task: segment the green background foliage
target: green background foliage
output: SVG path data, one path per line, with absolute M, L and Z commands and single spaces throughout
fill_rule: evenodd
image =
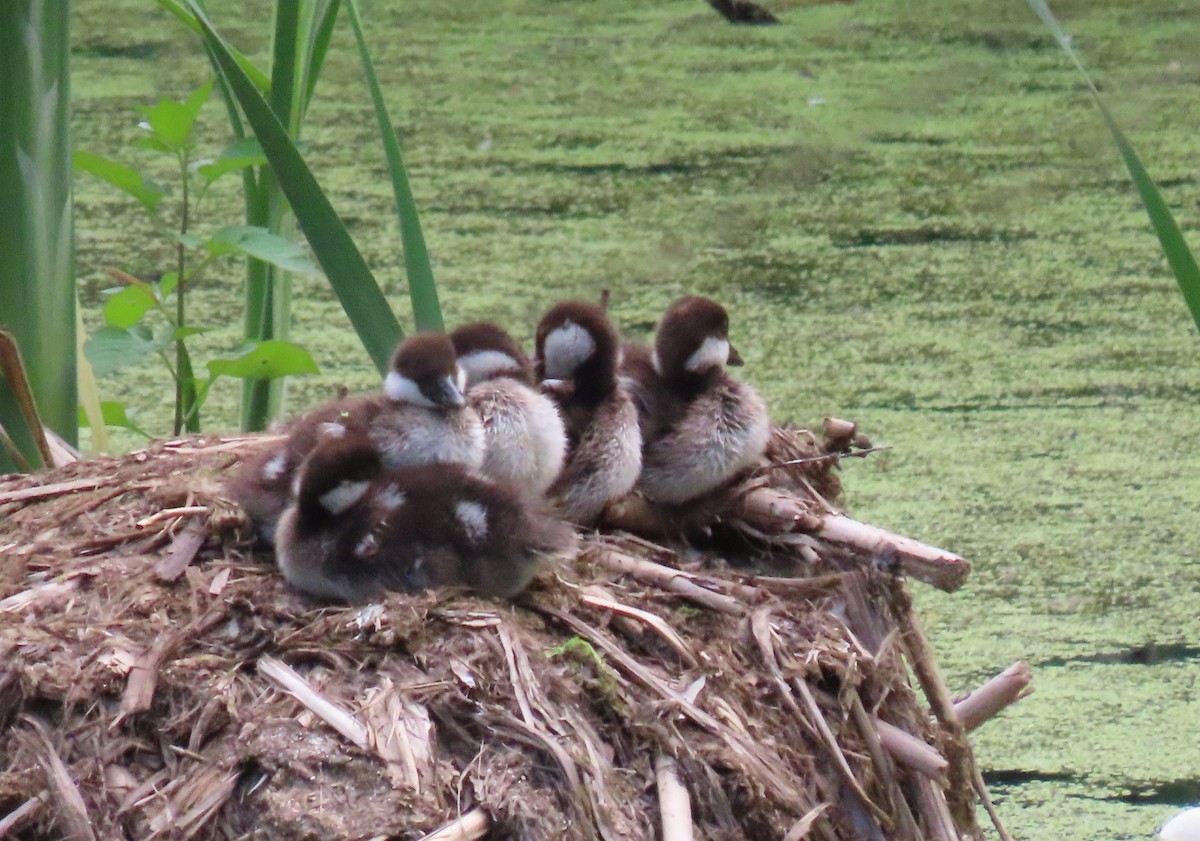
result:
M 1077 71 L 1024 2 L 882 0 L 830 5 L 774 2 L 782 27 L 730 28 L 698 0 L 557 2 L 448 0 L 436 7 L 376 1 L 361 8 L 383 92 L 401 140 L 448 324 L 493 317 L 529 339 L 540 311 L 556 298 L 612 290 L 612 314 L 630 335 L 645 335 L 668 302 L 683 291 L 714 295 L 734 310 L 733 337 L 777 417 L 813 425 L 829 414 L 855 419 L 891 452 L 845 466 L 848 507 L 858 517 L 961 552 L 976 564 L 969 587 L 957 595 L 917 594 L 952 688 L 970 688 L 1018 657 L 1032 660 L 1038 692 L 977 733 L 976 743 L 1010 827 L 1020 838 L 1145 838 L 1175 804 L 1200 798 L 1194 759 L 1200 538 L 1194 511 L 1200 488 L 1196 450 L 1197 334 L 1125 169 Z M 1053 6 L 1194 248 L 1200 212 L 1194 137 L 1200 118 L 1200 14 L 1174 0 L 1070 0 Z M 411 327 L 393 200 L 351 32 L 339 26 L 308 117 L 303 150 L 406 327 Z M 134 134 L 127 113 L 161 95 L 184 96 L 209 72 L 192 36 L 133 1 L 76 5 L 76 146 L 117 149 Z M 323 279 L 296 279 L 292 338 L 311 350 L 322 374 L 295 380 L 289 399 L 297 409 L 330 396 L 337 385 L 376 388 L 379 379 Z M 152 230 L 110 194 L 79 182 L 78 260 L 89 325 L 98 325 L 102 265 L 160 261 Z M 192 293 L 224 328 L 193 338 L 200 359 L 239 345 L 241 272 L 202 281 Z M 268 3 L 209 2 L 223 34 L 258 62 L 267 55 Z M 123 375 L 116 396 L 143 407 L 164 389 L 155 369 Z M 237 427 L 236 396 L 213 393 L 205 407 L 210 428 Z M 208 211 L 238 219 L 240 199 L 231 180 L 215 188 Z M 199 128 L 213 149 L 229 140 L 215 110 Z M 163 428 L 162 416 L 147 410 L 133 419 L 144 428 Z

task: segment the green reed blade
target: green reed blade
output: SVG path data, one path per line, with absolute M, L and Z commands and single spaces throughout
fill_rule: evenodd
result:
M 444 331 L 444 324 L 436 287 L 415 201 L 412 194 L 397 138 L 388 114 L 364 37 L 356 0 L 350 0 L 348 7 L 362 63 L 365 71 L 382 137 L 396 201 L 415 325 L 422 330 Z
M 216 57 L 249 123 L 254 130 L 301 227 L 339 300 L 370 357 L 381 373 L 386 369 L 392 349 L 404 333 L 361 254 L 278 117 L 237 63 L 227 46 L 194 0 L 188 0 L 188 5 L 200 23 L 205 42 Z
M 1115 141 L 1149 216 L 1150 220 L 1196 325 L 1200 330 L 1200 269 L 1169 207 L 1128 140 L 1116 123 L 1058 21 L 1044 0 L 1026 0 L 1047 26 L 1083 76 L 1098 108 Z

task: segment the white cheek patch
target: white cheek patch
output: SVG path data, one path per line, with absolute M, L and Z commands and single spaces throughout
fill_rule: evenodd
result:
M 468 382 L 468 373 L 462 365 L 456 365 L 454 382 L 459 392 L 465 392 Z
M 424 395 L 415 381 L 395 371 L 390 371 L 384 379 L 384 390 L 387 396 L 392 400 L 399 403 L 406 403 L 421 406 L 427 408 L 434 408 L 435 404 Z
M 374 534 L 370 533 L 363 537 L 355 547 L 354 553 L 357 558 L 366 558 L 375 554 L 378 549 L 378 543 Z
M 659 376 L 663 376 L 663 371 L 657 349 L 653 349 L 651 356 L 651 363 L 654 370 Z
M 319 497 L 319 503 L 330 513 L 336 515 L 342 513 L 352 506 L 359 502 L 367 491 L 370 483 L 366 481 L 357 481 L 355 482 L 342 482 L 338 486 Z
M 455 517 L 464 530 L 468 539 L 474 543 L 481 543 L 488 538 L 487 510 L 481 504 L 471 501 L 463 501 L 456 504 L 455 509 Z
M 262 477 L 269 482 L 273 482 L 279 479 L 285 471 L 287 464 L 286 453 L 281 452 L 269 460 L 264 466 L 262 472 Z
M 386 511 L 391 512 L 397 510 L 403 505 L 406 499 L 405 493 L 398 488 L 393 482 L 386 485 L 375 494 L 375 500 L 379 507 Z
M 543 358 L 546 379 L 564 379 L 571 378 L 577 369 L 593 355 L 596 349 L 595 340 L 585 328 L 569 321 L 548 335 L 543 346 Z
M 471 352 L 459 358 L 459 363 L 466 374 L 466 386 L 470 387 L 482 382 L 498 377 L 517 373 L 521 370 L 518 362 L 511 356 L 501 351 L 495 350 L 481 350 Z
M 730 346 L 728 340 L 711 336 L 706 338 L 700 347 L 690 356 L 685 364 L 685 370 L 694 373 L 698 373 L 715 368 L 724 367 L 728 361 L 730 350 Z

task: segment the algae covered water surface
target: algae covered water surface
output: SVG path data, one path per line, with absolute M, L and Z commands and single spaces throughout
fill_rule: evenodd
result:
M 1010 829 L 1021 839 L 1145 838 L 1176 806 L 1200 799 L 1197 672 L 1200 664 L 1197 408 L 1200 343 L 1133 190 L 1078 75 L 1023 2 L 774 2 L 780 27 L 732 28 L 699 0 L 448 3 L 364 2 L 370 37 L 405 152 L 449 322 L 495 317 L 528 339 L 541 310 L 559 297 L 611 290 L 613 315 L 629 335 L 645 335 L 670 299 L 686 291 L 712 295 L 732 308 L 734 340 L 777 417 L 815 425 L 824 414 L 852 418 L 890 451 L 844 468 L 848 507 L 857 517 L 961 552 L 976 566 L 968 586 L 957 594 L 917 593 L 952 690 L 971 688 L 1019 657 L 1034 664 L 1036 693 L 976 733 L 977 751 Z M 1200 14 L 1192 4 L 1161 0 L 1055 5 L 1187 233 L 1200 221 L 1195 137 L 1200 121 Z M 75 146 L 136 161 L 137 106 L 189 92 L 208 68 L 193 37 L 146 3 L 75 4 Z M 340 31 L 311 110 L 304 151 L 407 324 L 402 257 L 372 114 L 347 31 Z M 80 289 L 89 323 L 95 326 L 106 264 L 146 273 L 168 267 L 171 249 L 123 198 L 84 178 L 76 180 Z M 340 385 L 371 387 L 376 377 L 323 281 L 297 280 L 294 338 L 311 348 L 323 372 L 289 386 L 296 411 Z M 199 356 L 237 346 L 242 269 L 230 263 L 197 285 L 193 310 L 210 331 L 196 341 Z M 145 429 L 168 432 L 168 383 L 149 366 L 101 383 L 107 397 L 125 399 Z M 266 61 L 268 2 L 208 4 L 219 29 L 245 52 Z M 217 386 L 206 410 L 207 429 L 233 429 L 237 388 Z M 233 180 L 203 208 L 213 225 L 240 219 Z M 204 112 L 203 139 L 215 152 L 228 141 L 221 105 L 212 101 Z

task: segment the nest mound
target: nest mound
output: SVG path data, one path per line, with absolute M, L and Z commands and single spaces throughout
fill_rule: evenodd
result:
M 677 839 L 686 827 L 709 839 L 948 839 L 977 834 L 971 757 L 912 613 L 895 540 L 877 552 L 828 532 L 838 489 L 833 458 L 805 431 L 778 430 L 772 452 L 777 466 L 713 505 L 719 523 L 740 537 L 739 562 L 763 557 L 789 578 L 724 561 L 732 552 L 675 548 L 624 533 L 585 534 L 577 557 L 543 573 L 515 603 L 488 601 L 455 592 L 389 596 L 377 604 L 330 608 L 288 588 L 269 559 L 250 551 L 248 522 L 222 490 L 222 475 L 265 438 L 190 438 L 118 458 L 79 462 L 42 475 L 0 478 L 0 833 L 23 838 L 425 838 Z M 909 683 L 912 674 L 930 699 L 931 717 Z M 663 512 L 626 512 L 627 517 L 664 520 Z

